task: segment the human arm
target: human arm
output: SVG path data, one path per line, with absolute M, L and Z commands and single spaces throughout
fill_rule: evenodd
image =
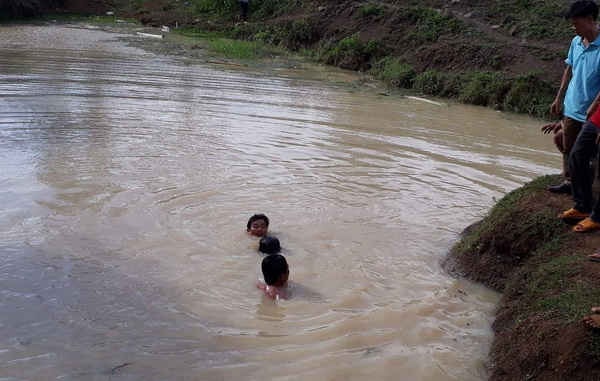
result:
M 559 117 L 562 113 L 564 98 L 570 81 L 572 76 L 572 68 L 569 64 L 565 69 L 561 80 L 561 84 L 557 94 L 550 108 L 551 114 Z
M 547 124 L 543 126 L 542 126 L 541 130 L 544 134 L 555 133 L 555 134 L 561 130 L 562 128 L 562 122 L 558 121 L 553 123 Z

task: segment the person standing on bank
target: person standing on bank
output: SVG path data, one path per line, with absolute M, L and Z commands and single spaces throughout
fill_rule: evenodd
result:
M 577 35 L 572 41 L 566 61 L 567 66 L 564 71 L 559 91 L 551 107 L 551 113 L 558 116 L 563 115 L 562 127 L 563 135 L 563 174 L 565 178 L 564 183 L 547 188 L 550 192 L 568 194 L 572 192 L 571 179 L 572 174 L 569 168 L 569 157 L 578 135 L 587 118 L 588 109 L 600 91 L 600 69 L 599 65 L 600 49 L 600 41 L 598 41 L 598 26 L 596 22 L 598 15 L 598 5 L 593 1 L 576 1 L 571 6 L 566 17 L 570 20 Z
M 243 21 L 247 21 L 248 17 L 249 9 L 249 0 L 239 0 L 241 12 L 241 20 Z
M 599 108 L 600 102 L 600 90 L 588 84 L 587 88 L 583 85 L 579 90 L 584 98 L 590 96 L 594 98 L 592 104 L 587 106 L 584 119 L 588 120 L 582 128 L 571 150 L 569 162 L 569 170 L 572 180 L 572 188 L 574 207 L 561 214 L 562 219 L 568 221 L 581 221 L 574 228 L 574 232 L 587 232 L 600 229 L 600 201 L 593 205 L 593 195 L 592 188 L 594 175 L 590 169 L 590 162 L 597 153 L 598 137 L 598 129 L 600 122 Z M 576 70 L 583 70 L 590 83 L 600 82 L 600 34 L 596 22 L 599 10 L 597 5 L 590 1 L 580 1 L 573 4 L 584 3 L 569 15 L 580 39 L 576 45 L 572 46 L 569 56 L 573 55 L 573 78 Z M 589 93 L 594 88 L 594 94 Z

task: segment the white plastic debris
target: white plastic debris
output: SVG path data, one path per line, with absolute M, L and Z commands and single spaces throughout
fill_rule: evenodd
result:
M 136 34 L 141 37 L 150 38 L 162 39 L 164 37 L 161 35 L 154 34 L 139 32 L 136 33 Z

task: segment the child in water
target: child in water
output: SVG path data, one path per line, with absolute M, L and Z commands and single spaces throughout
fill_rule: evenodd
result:
M 259 251 L 263 253 L 268 255 L 277 254 L 281 251 L 281 247 L 280 242 L 277 238 L 269 236 L 265 236 L 260 239 L 259 247 Z
M 255 214 L 248 220 L 247 227 L 247 231 L 250 235 L 258 237 L 263 237 L 267 236 L 269 224 L 269 220 L 267 216 L 263 214 Z
M 287 299 L 287 294 L 286 290 L 288 285 L 289 269 L 286 258 L 279 254 L 272 254 L 274 255 L 269 255 L 264 258 L 261 265 L 264 279 L 264 283 L 260 282 L 256 286 L 263 291 L 265 295 L 273 299 L 277 300 L 281 298 Z

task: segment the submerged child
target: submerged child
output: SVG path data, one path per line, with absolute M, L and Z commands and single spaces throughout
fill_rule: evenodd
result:
M 264 283 L 260 282 L 256 286 L 263 291 L 266 296 L 276 300 L 280 298 L 287 299 L 287 290 L 289 274 L 289 268 L 285 257 L 279 254 L 272 254 L 274 255 L 269 255 L 263 259 L 261 267 L 264 279 Z
M 250 235 L 258 237 L 263 237 L 267 235 L 268 231 L 269 224 L 269 220 L 267 216 L 263 214 L 255 214 L 248 220 L 247 225 L 247 231 Z
M 280 241 L 277 238 L 269 236 L 265 236 L 260 239 L 259 247 L 259 251 L 265 254 L 271 255 L 280 253 L 281 249 Z

